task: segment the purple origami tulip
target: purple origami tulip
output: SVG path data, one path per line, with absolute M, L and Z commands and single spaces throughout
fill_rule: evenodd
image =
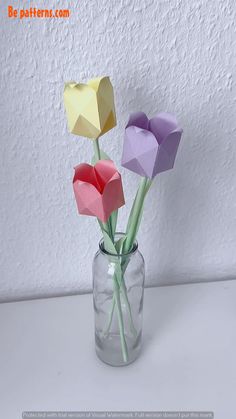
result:
M 122 158 L 122 166 L 144 177 L 153 178 L 159 173 L 173 168 L 175 159 L 183 130 L 179 128 L 175 116 L 164 112 L 157 114 L 156 116 L 149 120 L 145 113 L 141 112 L 137 112 L 130 115 L 128 123 L 125 130 L 125 134 Z

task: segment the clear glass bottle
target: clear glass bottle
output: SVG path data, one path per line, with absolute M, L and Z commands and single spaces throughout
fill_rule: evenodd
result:
M 135 360 L 139 355 L 141 347 L 143 298 L 145 271 L 144 259 L 138 249 L 137 241 L 130 252 L 126 254 L 112 254 L 105 251 L 103 239 L 99 244 L 99 249 L 94 258 L 93 265 L 93 295 L 95 318 L 95 343 L 97 356 L 104 362 L 113 366 L 120 366 L 127 365 Z M 115 236 L 115 241 L 122 240 L 123 234 L 118 232 Z

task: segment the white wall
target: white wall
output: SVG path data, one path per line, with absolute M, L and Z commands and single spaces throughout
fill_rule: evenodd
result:
M 120 165 L 124 126 L 131 111 L 142 110 L 152 116 L 156 111 L 165 110 L 176 113 L 184 130 L 184 134 L 174 170 L 160 175 L 156 180 L 147 202 L 139 238 L 140 246 L 146 260 L 148 285 L 228 278 L 236 276 L 236 169 L 236 122 L 235 111 L 236 41 L 235 30 L 236 12 L 234 0 L 165 0 L 74 0 L 69 3 L 72 14 L 70 20 L 9 20 L 6 16 L 7 2 L 0 2 L 1 35 L 0 54 L 1 79 L 0 116 L 1 148 L 0 183 L 1 200 L 0 295 L 2 300 L 26 297 L 89 291 L 91 287 L 91 264 L 100 235 L 95 219 L 77 215 L 72 188 L 73 167 L 80 162 L 91 160 L 92 146 L 89 140 L 74 137 L 68 133 L 62 101 L 63 83 L 68 80 L 85 81 L 93 76 L 110 75 L 115 91 L 118 126 L 101 139 L 102 148 Z M 120 230 L 124 227 L 138 181 L 136 175 L 122 169 L 127 205 L 120 213 Z M 66 1 L 39 1 L 37 7 L 67 7 Z M 18 1 L 15 5 L 29 5 L 28 1 Z

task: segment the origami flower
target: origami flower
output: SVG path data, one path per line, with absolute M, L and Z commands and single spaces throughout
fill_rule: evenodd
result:
M 102 222 L 106 222 L 111 213 L 115 210 L 124 205 L 124 198 L 121 177 L 114 164 L 111 160 L 101 160 L 94 166 L 84 163 L 75 167 L 75 173 L 73 181 L 73 186 L 78 209 L 79 213 L 98 217 Z
M 178 124 L 175 116 L 163 112 L 156 115 L 156 116 L 149 120 L 144 112 L 142 112 L 132 113 L 126 126 L 122 159 L 122 166 L 138 174 L 152 179 L 159 173 L 173 168 L 180 140 L 182 133 L 182 129 L 178 127 Z
M 95 139 L 111 129 L 116 125 L 116 119 L 114 101 L 113 88 L 108 76 L 91 80 L 86 84 L 78 84 L 75 82 L 70 82 L 65 84 L 64 93 L 64 101 L 68 122 L 69 131 L 73 134 L 90 138 Z

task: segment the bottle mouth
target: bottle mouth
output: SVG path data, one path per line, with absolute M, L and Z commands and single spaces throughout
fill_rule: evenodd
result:
M 138 243 L 135 239 L 134 245 L 133 243 L 132 249 L 128 252 L 124 252 L 116 253 L 109 252 L 105 249 L 104 244 L 104 239 L 102 238 L 99 242 L 99 248 L 101 252 L 101 253 L 117 258 L 126 256 L 127 257 L 132 255 L 137 252 L 138 247 Z M 120 239 L 125 236 L 125 233 L 119 232 L 118 231 L 115 235 L 114 239 L 116 243 L 119 239 Z

